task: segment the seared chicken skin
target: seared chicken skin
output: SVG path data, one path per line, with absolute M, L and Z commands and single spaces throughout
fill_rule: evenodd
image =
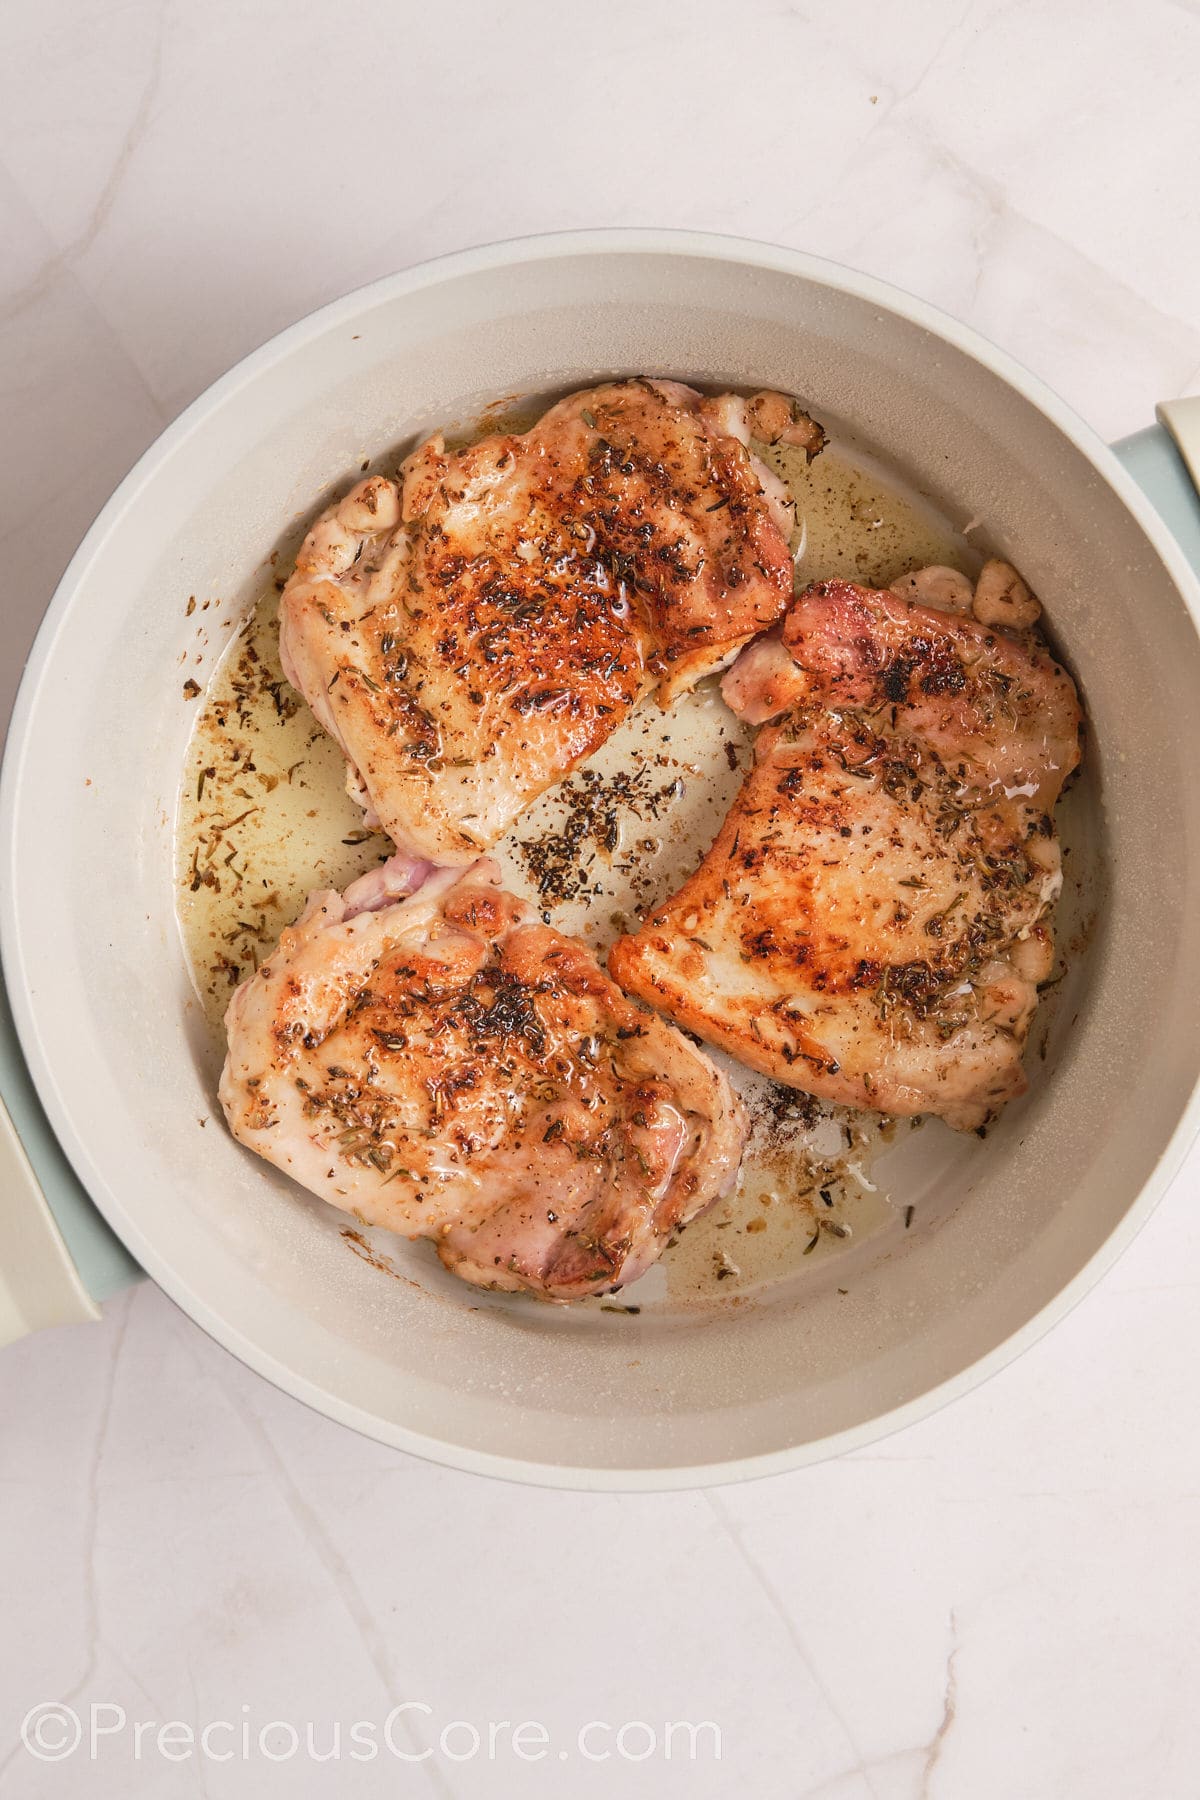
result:
M 234 993 L 226 1018 L 229 1048 L 219 1093 L 233 1135 L 319 1196 L 370 1225 L 433 1240 L 445 1266 L 472 1283 L 568 1300 L 632 1282 L 658 1256 L 672 1230 L 705 1210 L 736 1178 L 746 1127 L 742 1109 L 723 1075 L 678 1032 L 619 993 L 583 945 L 533 921 L 531 908 L 497 888 L 494 864 L 430 873 L 428 866 L 399 856 L 345 890 L 317 892 L 267 961 Z
M 495 842 L 529 802 L 598 748 L 637 702 L 652 690 L 665 707 L 779 618 L 792 594 L 791 504 L 781 482 L 747 449 L 752 435 L 801 443 L 812 457 L 825 442 L 821 428 L 782 394 L 706 397 L 676 382 L 633 380 L 606 384 L 565 398 L 525 434 L 502 433 L 452 453 L 436 435 L 418 448 L 403 466 L 400 486 L 379 475 L 364 481 L 319 520 L 305 542 L 281 601 L 280 649 L 285 672 L 348 757 L 348 787 L 401 848 L 444 865 L 468 863 Z
M 755 763 L 712 849 L 682 889 L 610 953 L 609 970 L 622 986 L 757 1070 L 823 1097 L 897 1114 L 936 1113 L 958 1128 L 974 1129 L 1025 1086 L 1020 1053 L 1054 952 L 1047 915 L 1062 885 L 1052 814 L 1063 782 L 1080 760 L 1080 710 L 1072 681 L 1030 631 L 1012 634 L 960 613 L 934 609 L 906 596 L 929 589 L 918 580 L 882 593 L 835 580 L 814 585 L 798 597 L 779 630 L 745 652 L 726 677 L 722 690 L 734 710 L 754 723 L 776 718 L 758 734 Z

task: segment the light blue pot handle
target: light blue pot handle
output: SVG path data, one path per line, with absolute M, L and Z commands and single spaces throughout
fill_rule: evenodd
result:
M 8 1112 L 0 1111 L 0 1343 L 49 1324 L 99 1318 L 98 1303 L 142 1277 L 142 1271 L 97 1212 L 54 1137 L 23 1063 L 4 987 L 0 981 L 0 1097 Z M 1200 574 L 1200 400 L 1167 403 L 1157 411 L 1161 422 L 1113 445 L 1116 455 L 1159 513 Z
M 0 979 L 0 1345 L 45 1326 L 99 1318 L 98 1303 L 142 1276 L 141 1270 L 95 1208 L 55 1138 L 41 1106 L 22 1057 L 4 984 Z
M 1162 404 L 1157 410 L 1161 422 L 1112 445 L 1115 454 L 1158 511 L 1194 568 L 1200 573 L 1200 397 Z

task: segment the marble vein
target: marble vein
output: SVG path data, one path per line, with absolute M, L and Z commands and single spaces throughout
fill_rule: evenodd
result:
M 95 1566 L 102 1498 L 100 1478 L 118 1385 L 118 1378 L 132 1307 L 137 1296 L 131 1293 L 112 1303 L 117 1323 L 108 1347 L 108 1366 L 97 1410 L 96 1426 L 82 1474 L 83 1509 L 79 1540 L 84 1649 L 83 1670 L 61 1694 L 53 1697 L 69 1707 L 77 1698 L 91 1698 L 91 1685 L 98 1670 L 101 1639 L 101 1611 L 98 1597 Z M 0 1762 L 0 1781 L 17 1759 L 26 1755 L 19 1741 Z
M 852 1771 L 861 1775 L 874 1800 L 881 1800 L 861 1747 L 850 1723 L 811 1656 L 799 1631 L 792 1613 L 776 1589 L 762 1564 L 746 1545 L 741 1527 L 728 1510 L 719 1490 L 710 1490 L 704 1495 L 711 1510 L 745 1567 L 779 1620 L 795 1652 L 840 1730 L 855 1760 Z
M 164 11 L 154 43 L 150 68 L 132 117 L 123 135 L 106 178 L 83 228 L 69 245 L 51 255 L 34 278 L 0 305 L 0 323 L 17 316 L 44 298 L 55 278 L 64 270 L 73 268 L 98 239 L 111 215 L 126 174 L 146 135 L 162 82 L 167 19 Z
M 952 1608 L 949 1617 L 950 1648 L 947 1656 L 942 1717 L 926 1751 L 920 1789 L 922 1800 L 928 1800 L 932 1792 L 931 1783 L 941 1758 L 946 1739 L 956 1719 L 958 1705 L 956 1664 L 960 1646 L 956 1613 Z
M 223 1383 L 221 1389 L 247 1432 L 307 1545 L 325 1572 L 338 1599 L 349 1618 L 376 1673 L 388 1708 L 400 1697 L 385 1634 L 347 1562 L 287 1466 L 258 1415 L 231 1387 Z M 454 1790 L 436 1757 L 420 1763 L 424 1785 L 441 1800 L 453 1800 Z M 422 1749 L 406 1712 L 401 1724 L 413 1750 Z

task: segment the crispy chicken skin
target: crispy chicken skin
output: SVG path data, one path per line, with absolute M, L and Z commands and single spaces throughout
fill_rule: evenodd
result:
M 444 1265 L 470 1282 L 564 1301 L 632 1282 L 656 1259 L 672 1230 L 705 1210 L 736 1178 L 746 1127 L 741 1106 L 723 1075 L 677 1031 L 621 994 L 582 944 L 538 923 L 527 905 L 497 888 L 494 864 L 430 872 L 428 865 L 399 856 L 345 890 L 317 892 L 266 962 L 234 992 L 226 1018 L 229 1048 L 219 1094 L 234 1136 L 325 1200 L 371 1225 L 434 1241 Z
M 897 1114 L 936 1113 L 958 1128 L 974 1129 L 1026 1086 L 1020 1053 L 1054 953 L 1048 915 L 1062 883 L 1052 814 L 1063 782 L 1080 760 L 1080 711 L 1073 683 L 1032 633 L 1013 634 L 900 596 L 830 580 L 800 594 L 779 630 L 744 652 L 722 688 L 733 709 L 754 723 L 775 719 L 758 734 L 755 763 L 713 847 L 693 876 L 639 931 L 614 945 L 608 967 L 620 985 L 757 1070 L 824 1097 Z
M 373 475 L 327 512 L 310 531 L 282 597 L 280 643 L 284 671 L 347 756 L 349 788 L 400 847 L 443 864 L 466 864 L 495 842 L 529 802 L 599 747 L 634 705 L 651 691 L 665 707 L 780 617 L 792 593 L 791 502 L 779 481 L 749 450 L 751 435 L 800 443 L 812 457 L 824 443 L 822 430 L 785 395 L 705 397 L 679 383 L 638 379 L 606 384 L 565 398 L 524 434 L 501 433 L 454 452 L 432 436 L 405 463 L 399 484 Z

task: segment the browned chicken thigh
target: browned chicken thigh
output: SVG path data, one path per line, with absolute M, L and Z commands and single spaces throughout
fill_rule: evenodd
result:
M 407 1237 L 430 1237 L 447 1267 L 470 1282 L 566 1301 L 633 1281 L 658 1256 L 672 1230 L 701 1213 L 735 1181 L 746 1130 L 742 1109 L 724 1076 L 677 1031 L 621 994 L 583 945 L 535 922 L 530 907 L 497 888 L 494 864 L 435 872 L 400 855 L 345 890 L 317 892 L 266 962 L 234 994 L 226 1018 L 229 1049 L 219 1092 L 231 1130 L 241 1141 L 335 1207 Z
M 791 505 L 783 486 L 749 451 L 750 435 L 798 442 L 814 456 L 825 440 L 819 427 L 783 395 L 706 397 L 676 382 L 633 380 L 605 384 L 562 400 L 525 434 L 501 433 L 454 452 L 434 436 L 407 459 L 400 486 L 379 475 L 363 482 L 316 524 L 304 545 L 282 599 L 280 641 L 284 670 L 348 757 L 350 789 L 401 848 L 442 864 L 465 864 L 493 844 L 528 802 L 598 748 L 639 700 L 652 691 L 664 707 L 779 618 L 792 592 Z
M 920 581 L 884 593 L 830 580 L 799 595 L 780 629 L 746 651 L 726 677 L 723 691 L 734 710 L 754 723 L 775 719 L 758 734 L 755 763 L 711 851 L 683 888 L 610 953 L 610 971 L 622 986 L 756 1069 L 821 1096 L 898 1114 L 938 1113 L 960 1128 L 975 1128 L 1025 1086 L 1020 1053 L 1053 955 L 1048 915 L 1062 883 L 1052 814 L 1063 782 L 1079 761 L 1080 713 L 1073 683 L 1030 630 L 1015 633 L 908 598 Z M 994 613 L 995 578 L 976 590 L 976 609 Z M 1027 624 L 1038 610 L 1025 589 L 1020 616 Z

